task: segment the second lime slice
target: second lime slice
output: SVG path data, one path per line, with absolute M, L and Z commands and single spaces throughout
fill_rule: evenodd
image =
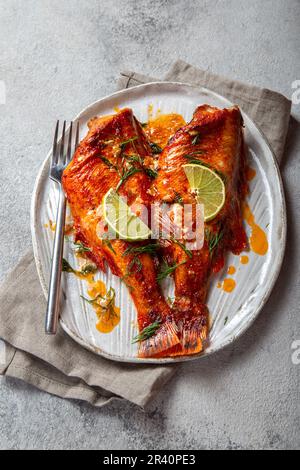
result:
M 224 205 L 225 201 L 225 186 L 221 177 L 215 172 L 206 166 L 195 164 L 185 164 L 183 168 L 189 182 L 191 189 L 195 191 L 197 195 L 197 202 L 204 205 L 204 221 L 210 221 L 218 214 Z

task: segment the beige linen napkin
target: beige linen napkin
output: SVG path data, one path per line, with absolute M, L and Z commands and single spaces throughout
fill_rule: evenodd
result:
M 164 366 L 125 364 L 106 360 L 84 349 L 70 338 L 60 329 L 55 337 L 44 335 L 44 317 L 46 305 L 37 274 L 32 251 L 29 251 L 10 274 L 0 288 L 0 336 L 4 341 L 0 341 L 0 374 L 21 379 L 49 393 L 66 398 L 80 399 L 99 407 L 114 399 L 126 399 L 142 407 L 146 406 L 153 396 L 173 374 L 176 368 L 171 365 Z M 178 60 L 166 76 L 164 80 L 185 82 L 209 88 L 225 96 L 240 106 L 256 123 L 265 134 L 279 162 L 281 161 L 289 122 L 291 103 L 284 96 L 272 91 L 244 84 L 203 71 Z M 120 89 L 155 80 L 132 72 L 123 72 L 119 84 Z

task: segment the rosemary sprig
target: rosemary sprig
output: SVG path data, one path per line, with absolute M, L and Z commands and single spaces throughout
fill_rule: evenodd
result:
M 164 279 L 170 275 L 180 266 L 186 263 L 186 260 L 176 264 L 176 263 L 173 265 L 168 265 L 165 261 L 165 265 L 161 272 L 157 275 L 157 281 L 160 282 Z
M 134 273 L 134 272 L 136 273 L 141 271 L 143 266 L 138 256 L 134 256 L 130 263 L 129 264 L 127 270 L 127 274 L 129 275 Z
M 80 241 L 76 242 L 73 242 L 73 244 L 75 248 L 76 253 L 81 253 L 90 252 L 91 250 Z
M 142 160 L 140 156 L 141 155 L 135 154 L 131 155 L 123 155 L 124 159 L 125 159 L 130 162 L 133 163 L 131 162 L 136 162 L 141 164 L 142 166 Z
M 138 139 L 138 136 L 134 136 L 134 137 L 128 139 L 120 143 L 119 146 L 122 152 L 125 149 L 126 145 L 133 142 Z
M 207 241 L 209 249 L 210 254 L 211 256 L 218 245 L 223 236 L 223 231 L 221 230 L 218 232 L 214 233 L 212 232 L 208 229 L 206 229 L 205 232 L 205 237 Z
M 118 184 L 117 183 L 116 192 L 118 192 L 118 191 L 122 185 L 128 178 L 136 173 L 143 171 L 139 168 L 132 167 L 126 171 L 124 171 Z
M 206 152 L 200 151 L 196 152 L 192 152 L 188 154 L 184 155 L 184 159 L 185 158 L 190 162 L 188 163 L 197 164 L 210 168 L 210 166 L 208 164 L 197 158 L 196 157 L 197 155 L 201 155 L 205 153 Z
M 98 294 L 95 298 L 91 299 L 89 299 L 81 295 L 80 296 L 82 299 L 92 305 L 96 304 L 99 305 L 98 300 L 99 299 L 103 300 L 105 298 L 100 294 Z
M 119 173 L 119 171 L 118 167 L 108 160 L 106 157 L 100 156 L 100 159 L 110 168 L 112 168 Z
M 156 154 L 160 154 L 162 152 L 162 148 L 157 144 L 153 142 L 150 142 L 150 146 L 152 150 L 153 153 Z
M 157 330 L 160 326 L 161 324 L 161 320 L 159 319 L 154 322 L 146 327 L 137 335 L 133 338 L 132 343 L 133 344 L 139 342 L 141 342 L 151 337 L 155 334 Z
M 146 173 L 150 178 L 154 179 L 158 176 L 158 172 L 157 171 L 150 168 L 146 168 L 144 169 Z
M 185 245 L 181 242 L 173 237 L 171 237 L 171 240 L 176 244 L 181 247 L 184 252 L 186 253 L 189 258 L 192 258 L 193 256 L 192 252 L 190 251 L 192 250 L 187 249 Z
M 91 299 L 87 299 L 87 298 L 81 295 L 80 297 L 87 302 L 92 305 L 95 305 L 99 307 L 104 311 L 108 312 L 110 316 L 115 316 L 116 314 L 114 310 L 115 291 L 111 286 L 107 292 L 106 292 L 105 296 L 98 294 L 95 298 Z M 102 306 L 98 301 L 99 299 L 103 301 L 103 302 Z
M 160 246 L 158 243 L 152 243 L 154 244 L 150 244 L 138 247 L 134 247 L 134 246 L 127 248 L 124 252 L 122 256 L 125 256 L 131 254 L 135 254 L 135 255 L 144 253 L 155 254 L 157 250 Z
M 143 128 L 147 127 L 148 123 L 149 122 L 140 122 L 141 127 Z
M 185 157 L 183 158 L 187 158 L 190 164 L 197 164 L 205 167 L 210 169 L 214 172 L 219 175 L 222 180 L 226 183 L 226 177 L 223 173 L 216 169 L 212 167 L 209 163 L 205 162 L 200 159 L 194 158 L 194 155 L 200 154 L 204 154 L 206 152 L 202 151 L 197 151 L 183 156 Z
M 115 255 L 116 253 L 116 252 L 113 247 L 110 240 L 105 238 L 106 239 L 102 239 L 102 243 L 106 245 Z

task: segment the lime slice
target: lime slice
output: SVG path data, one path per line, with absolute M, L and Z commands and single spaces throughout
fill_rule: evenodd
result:
M 103 213 L 105 221 L 113 231 L 116 237 L 130 241 L 134 241 L 147 239 L 151 235 L 151 231 L 145 223 L 137 216 L 133 213 L 122 197 L 120 197 L 114 189 L 110 189 L 105 195 L 103 199 Z
M 219 175 L 209 168 L 202 165 L 194 164 L 185 164 L 183 168 L 189 182 L 191 189 L 195 191 L 197 195 L 197 202 L 204 205 L 204 221 L 210 221 L 218 214 L 224 205 L 225 199 L 225 185 Z

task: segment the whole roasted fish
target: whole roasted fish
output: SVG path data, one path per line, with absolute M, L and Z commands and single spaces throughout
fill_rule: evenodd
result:
M 107 240 L 105 233 L 107 229 L 101 210 L 101 204 L 104 196 L 110 188 L 117 188 L 120 196 L 126 197 L 128 205 L 136 210 L 140 203 L 149 204 L 149 190 L 152 180 L 144 164 L 144 159 L 151 156 L 151 148 L 141 126 L 130 109 L 122 109 L 118 114 L 93 119 L 89 124 L 89 132 L 79 145 L 73 159 L 63 173 L 63 185 L 73 217 L 76 239 L 82 241 L 91 251 L 91 256 L 101 270 L 105 270 L 105 261 L 109 266 L 112 272 L 126 282 L 137 309 L 139 331 L 144 333 L 139 349 L 139 356 L 146 357 L 161 354 L 179 342 L 170 307 L 164 298 L 157 282 L 157 263 L 149 249 L 143 247 L 151 242 L 130 243 L 121 239 Z
M 178 267 L 174 270 L 175 290 L 175 301 L 173 305 L 181 342 L 169 351 L 169 355 L 195 354 L 201 351 L 208 336 L 209 318 L 206 302 L 210 277 L 212 273 L 220 270 L 223 266 L 226 252 L 230 251 L 236 254 L 247 248 L 247 238 L 243 225 L 241 205 L 247 191 L 245 176 L 245 153 L 243 135 L 243 119 L 237 106 L 227 109 L 220 109 L 206 105 L 197 108 L 190 123 L 178 130 L 160 155 L 158 163 L 158 176 L 153 185 L 154 200 L 171 204 L 197 204 L 196 194 L 192 192 L 182 166 L 188 163 L 200 164 L 208 167 L 219 174 L 224 181 L 226 192 L 225 205 L 213 220 L 205 224 L 204 246 L 200 249 L 191 251 L 184 249 L 186 241 L 185 239 L 164 242 L 164 257 Z

